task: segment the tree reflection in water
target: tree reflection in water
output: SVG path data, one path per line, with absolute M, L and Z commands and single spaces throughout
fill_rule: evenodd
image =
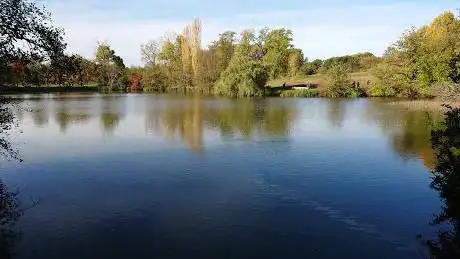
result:
M 443 203 L 442 211 L 432 220 L 432 225 L 437 227 L 437 235 L 436 239 L 426 241 L 432 258 L 460 258 L 460 109 L 453 109 L 447 105 L 448 110 L 445 115 L 445 120 L 438 126 L 432 130 L 432 135 L 431 140 L 436 162 L 431 187 L 439 192 L 440 197 Z
M 13 255 L 12 251 L 20 236 L 20 233 L 14 229 L 15 224 L 24 211 L 20 209 L 19 203 L 18 194 L 17 192 L 10 192 L 5 184 L 0 179 L 0 258 L 11 258 Z
M 0 98 L 0 159 L 15 160 L 21 160 L 18 153 L 15 149 L 11 143 L 8 138 L 8 133 L 14 125 L 15 118 L 10 106 L 11 104 L 10 100 L 4 98 Z
M 23 212 L 20 208 L 19 204 L 18 193 L 9 191 L 7 187 L 0 178 L 0 258 L 12 258 L 12 251 L 19 238 L 19 233 L 13 228 L 16 222 Z M 8 139 L 7 134 L 14 124 L 14 116 L 9 105 L 9 101 L 5 99 L 0 99 L 0 159 L 15 160 L 20 160 L 18 153 Z

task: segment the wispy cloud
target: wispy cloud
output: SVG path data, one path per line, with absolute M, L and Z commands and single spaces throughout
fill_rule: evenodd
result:
M 227 30 L 240 31 L 246 28 L 260 29 L 267 26 L 272 28 L 283 27 L 292 29 L 294 33 L 294 44 L 303 50 L 308 58 L 321 58 L 358 52 L 370 51 L 379 55 L 406 29 L 428 23 L 433 17 L 448 9 L 455 10 L 456 4 L 452 1 L 423 1 L 383 3 L 360 5 L 355 4 L 327 5 L 320 5 L 309 8 L 293 9 L 282 9 L 283 4 L 269 8 L 240 11 L 232 13 L 232 10 L 219 10 L 208 7 L 199 9 L 200 1 L 181 0 L 177 2 L 163 0 L 154 2 L 135 0 L 129 3 L 115 1 L 111 4 L 101 1 L 64 1 L 49 0 L 45 3 L 53 14 L 55 22 L 65 29 L 69 52 L 78 52 L 87 57 L 94 57 L 96 41 L 107 40 L 129 65 L 140 65 L 139 45 L 145 41 L 163 36 L 165 32 L 178 31 L 194 16 L 199 16 L 203 22 L 203 41 L 205 45 L 215 39 L 219 33 Z M 244 5 L 245 1 L 237 0 L 233 4 Z M 187 8 L 193 11 L 188 13 Z

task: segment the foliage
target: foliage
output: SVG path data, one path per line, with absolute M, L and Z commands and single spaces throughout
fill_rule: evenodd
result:
M 367 95 L 365 91 L 360 87 L 356 86 L 348 88 L 345 96 L 349 98 L 354 98 L 365 97 Z
M 50 24 L 51 19 L 49 13 L 43 8 L 38 7 L 36 4 L 27 0 L 2 0 L 0 4 L 0 59 L 3 63 L 21 59 L 26 60 L 41 60 L 46 57 L 52 57 L 62 55 L 65 48 L 63 41 L 63 31 L 55 27 Z
M 336 64 L 340 64 L 346 67 L 351 72 L 365 71 L 377 65 L 380 61 L 379 57 L 375 57 L 372 53 L 365 52 L 367 53 L 359 53 L 352 55 L 348 55 L 330 58 L 323 61 L 318 71 L 319 72 L 325 72 L 330 69 Z
M 303 55 L 302 50 L 298 49 L 292 49 L 290 52 L 289 56 L 288 65 L 288 73 L 291 78 L 293 78 L 300 74 L 301 69 L 303 65 Z
M 234 54 L 227 69 L 223 72 L 215 87 L 216 94 L 236 97 L 251 96 L 263 96 L 263 89 L 268 79 L 268 74 L 264 67 L 254 54 L 258 50 L 253 46 L 254 38 L 254 33 L 250 31 L 247 31 L 243 33 L 241 41 L 237 46 Z
M 403 65 L 396 65 L 389 63 L 385 61 L 373 69 L 372 68 L 371 72 L 375 79 L 367 93 L 371 96 L 378 97 L 391 97 L 398 96 L 415 97 L 419 94 L 417 91 L 415 83 L 411 79 L 411 73 L 409 68 Z
M 342 97 L 346 97 L 348 89 L 350 82 L 349 69 L 343 64 L 339 63 L 332 65 L 330 69 L 325 74 L 327 83 L 327 87 L 326 96 L 333 98 Z
M 232 62 L 227 69 L 223 72 L 221 77 L 217 83 L 215 88 L 216 94 L 237 97 L 263 96 L 263 89 L 268 79 L 268 75 L 261 63 L 250 60 L 246 60 L 242 59 L 240 63 Z
M 270 79 L 274 79 L 282 76 L 286 76 L 289 68 L 290 60 L 290 54 L 292 54 L 292 43 L 292 30 L 281 29 L 271 30 L 266 29 L 266 30 L 261 32 L 259 36 L 263 45 L 263 53 L 262 62 L 267 68 Z M 293 65 L 294 67 L 294 71 L 296 72 L 299 61 L 295 61 Z M 296 52 L 297 59 L 303 58 Z
M 281 92 L 280 96 L 283 97 L 294 97 L 305 98 L 318 97 L 319 95 L 319 93 L 315 90 L 308 89 L 306 90 L 289 90 Z
M 114 50 L 106 43 L 98 43 L 96 51 L 96 58 L 95 60 L 98 67 L 98 74 L 97 81 L 99 85 L 105 90 L 113 90 L 115 87 L 124 88 L 127 82 L 127 78 L 124 73 L 125 67 L 124 63 L 122 58 L 116 55 Z
M 1 34 L 0 67 L 0 83 L 15 86 L 30 86 L 55 85 L 66 86 L 85 85 L 95 82 L 104 90 L 124 89 L 129 86 L 134 90 L 176 91 L 183 92 L 194 91 L 233 96 L 257 96 L 272 92 L 263 90 L 267 79 L 274 80 L 284 78 L 294 79 L 306 75 L 319 74 L 318 78 L 326 78 L 328 88 L 326 94 L 331 97 L 387 96 L 408 97 L 448 96 L 454 97 L 460 78 L 460 19 L 450 12 L 443 13 L 428 25 L 407 31 L 397 42 L 388 48 L 381 59 L 368 52 L 335 57 L 323 60 L 317 59 L 311 62 L 306 59 L 300 49 L 296 49 L 292 44 L 293 31 L 283 28 L 271 29 L 265 28 L 257 32 L 250 30 L 244 31 L 238 42 L 235 32 L 227 31 L 222 34 L 205 49 L 201 44 L 202 26 L 200 20 L 196 19 L 184 28 L 180 34 L 170 34 L 160 39 L 154 40 L 141 45 L 141 55 L 145 66 L 135 73 L 126 68 L 122 58 L 106 43 L 98 43 L 94 60 L 89 60 L 78 55 L 63 55 L 65 44 L 62 43 L 62 31 L 50 25 L 50 14 L 26 0 L 6 0 L 2 2 L 0 29 Z M 358 72 L 370 71 L 374 79 L 366 79 L 368 88 L 364 90 L 350 81 L 348 74 Z M 22 43 L 30 43 L 31 48 L 20 48 Z
M 311 62 L 308 62 L 308 59 L 305 59 L 304 63 L 303 68 L 302 68 L 305 75 L 311 75 L 319 73 L 319 71 L 322 66 L 323 62 L 321 59 L 317 59 Z
M 433 88 L 440 84 L 460 83 L 460 44 L 460 19 L 456 17 L 450 12 L 445 12 L 433 20 L 431 24 L 422 27 L 418 29 L 414 28 L 408 31 L 392 46 L 387 51 L 384 56 L 384 65 L 373 71 L 377 80 L 370 95 L 403 96 L 413 97 L 422 96 L 430 96 L 433 92 Z
M 157 65 L 158 66 L 153 66 L 146 69 L 145 70 L 142 79 L 142 86 L 144 90 L 153 91 L 165 91 L 168 85 L 167 84 L 167 78 L 165 68 Z

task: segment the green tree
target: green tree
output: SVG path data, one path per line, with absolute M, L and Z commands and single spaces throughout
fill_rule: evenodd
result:
M 319 73 L 319 71 L 323 64 L 323 61 L 320 59 L 315 59 L 314 61 L 310 62 L 309 63 L 307 58 L 304 62 L 303 71 L 306 75 L 311 75 Z
M 298 49 L 292 49 L 290 52 L 289 56 L 288 67 L 288 73 L 291 78 L 293 78 L 299 74 L 303 65 L 303 61 L 304 59 L 302 50 Z
M 215 90 L 217 94 L 236 97 L 237 96 L 261 96 L 264 94 L 263 89 L 268 79 L 268 75 L 264 67 L 260 61 L 254 60 L 253 52 L 254 34 L 252 31 L 244 31 L 242 37 L 235 50 L 235 53 L 232 58 L 228 67 L 222 74 L 215 87 Z
M 174 35 L 174 36 L 164 40 L 159 53 L 160 62 L 162 69 L 153 72 L 156 73 L 163 73 L 166 80 L 165 84 L 167 85 L 169 89 L 175 89 L 181 91 L 185 91 L 185 86 L 189 80 L 184 77 L 183 70 L 181 54 L 181 41 L 180 36 Z
M 209 50 L 213 53 L 213 57 L 216 61 L 216 69 L 221 72 L 227 68 L 234 53 L 235 48 L 236 38 L 235 40 L 236 33 L 231 31 L 227 31 L 220 34 L 218 40 L 213 42 L 209 47 Z
M 327 83 L 327 96 L 333 98 L 342 97 L 346 97 L 349 90 L 350 80 L 349 72 L 349 68 L 345 65 L 340 63 L 338 63 L 331 66 L 327 71 L 325 75 Z
M 268 31 L 267 35 L 264 35 L 264 44 L 265 54 L 262 59 L 263 64 L 267 67 L 270 79 L 275 79 L 282 76 L 286 76 L 288 72 L 288 67 L 289 59 L 291 52 L 292 44 L 292 31 L 284 29 L 275 29 L 277 30 Z
M 120 84 L 120 80 L 125 74 L 125 66 L 122 58 L 116 55 L 114 50 L 106 43 L 98 43 L 96 51 L 96 62 L 98 66 L 98 70 L 99 74 L 98 78 L 98 82 L 100 86 L 104 87 L 105 90 L 113 90 L 116 86 L 121 87 L 125 87 Z
M 415 96 L 429 96 L 433 95 L 433 86 L 460 83 L 460 44 L 460 19 L 450 12 L 445 12 L 433 20 L 431 24 L 418 28 L 413 28 L 405 33 L 398 41 L 389 48 L 383 59 L 384 65 L 380 66 L 373 74 L 377 79 L 373 91 L 377 93 L 390 93 L 394 95 Z M 390 75 L 395 73 L 395 77 Z

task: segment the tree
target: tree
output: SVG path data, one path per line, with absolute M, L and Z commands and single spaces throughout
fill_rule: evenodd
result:
M 63 41 L 63 31 L 50 24 L 51 20 L 50 15 L 44 8 L 40 8 L 35 4 L 26 0 L 2 0 L 0 3 L 0 84 L 10 84 L 17 85 L 19 82 L 24 83 L 24 74 L 26 65 L 31 61 L 40 61 L 46 58 L 61 56 L 65 48 Z M 21 65 L 22 69 L 17 70 L 17 65 Z M 14 74 L 17 72 L 21 74 Z
M 319 73 L 319 71 L 323 64 L 323 62 L 321 59 L 317 59 L 309 63 L 307 58 L 304 62 L 303 71 L 306 75 L 311 75 Z
M 235 53 L 232 58 L 228 67 L 222 74 L 219 80 L 216 84 L 215 89 L 217 94 L 237 97 L 250 96 L 261 96 L 264 94 L 263 89 L 268 79 L 268 75 L 264 67 L 260 61 L 254 60 L 253 51 L 254 33 L 251 31 L 244 31 L 241 39 L 235 50 Z
M 153 66 L 158 64 L 159 62 L 160 56 L 159 58 L 161 44 L 159 40 L 156 41 L 152 40 L 146 43 L 141 45 L 141 57 L 146 66 Z
M 291 78 L 293 78 L 299 74 L 302 66 L 303 66 L 303 54 L 301 49 L 292 49 L 290 52 L 289 56 L 288 67 L 288 73 Z
M 342 97 L 346 97 L 348 90 L 350 82 L 349 70 L 348 67 L 343 64 L 339 63 L 332 65 L 330 69 L 326 72 L 326 78 L 328 87 L 327 90 L 327 95 L 333 98 Z
M 117 86 L 121 87 L 126 85 L 120 84 L 120 79 L 125 75 L 124 72 L 125 66 L 122 58 L 116 55 L 114 50 L 106 43 L 98 43 L 96 51 L 96 62 L 98 66 L 99 75 L 98 80 L 99 85 L 104 87 L 108 90 L 113 90 L 114 87 Z
M 381 92 L 395 92 L 395 94 L 410 96 L 432 96 L 434 87 L 433 86 L 460 83 L 460 44 L 460 19 L 450 12 L 445 12 L 433 20 L 431 24 L 418 28 L 413 28 L 402 35 L 400 39 L 388 49 L 384 56 L 383 61 L 385 65 L 376 70 L 374 74 L 378 81 L 375 87 Z M 396 72 L 399 78 L 398 82 L 404 83 L 397 87 L 390 86 L 394 90 L 388 91 L 385 90 L 387 84 L 390 83 L 388 74 Z M 399 93 L 398 88 L 404 91 Z
M 49 13 L 43 8 L 39 8 L 36 4 L 26 0 L 2 0 L 0 4 L 0 59 L 7 62 L 19 59 L 36 59 L 40 60 L 46 57 L 50 57 L 62 54 L 65 48 L 63 41 L 63 31 L 50 24 L 51 19 Z
M 264 43 L 265 54 L 262 59 L 263 64 L 267 67 L 270 78 L 273 79 L 283 76 L 287 75 L 288 69 L 288 65 L 289 57 L 292 46 L 292 31 L 284 29 L 275 29 L 277 30 L 268 31 L 267 35 L 263 35 Z
M 152 73 L 160 73 L 164 74 L 165 84 L 172 87 L 179 88 L 182 90 L 183 86 L 187 84 L 187 78 L 184 78 L 183 70 L 182 66 L 181 45 L 181 36 L 177 35 L 170 36 L 172 37 L 164 39 L 159 55 L 160 59 L 160 65 L 161 69 L 155 67 L 156 71 L 152 71 Z
M 232 57 L 234 53 L 236 38 L 235 40 L 236 33 L 231 31 L 227 31 L 220 34 L 218 40 L 211 43 L 209 49 L 212 53 L 213 57 L 216 61 L 216 70 L 221 72 L 225 70 L 229 64 Z

